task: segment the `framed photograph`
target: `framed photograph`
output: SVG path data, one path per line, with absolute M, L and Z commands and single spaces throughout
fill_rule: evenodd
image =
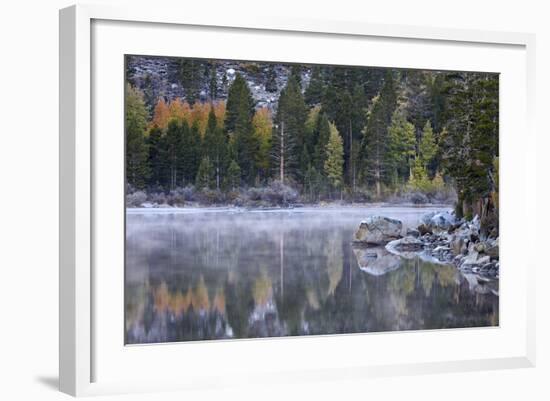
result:
M 530 201 L 535 190 L 532 118 L 534 77 L 534 39 L 533 35 L 281 18 L 240 19 L 236 16 L 192 16 L 178 10 L 118 9 L 101 6 L 74 6 L 60 11 L 60 390 L 73 395 L 204 388 L 215 386 L 328 379 L 534 366 L 534 253 L 525 232 L 536 227 L 535 211 Z

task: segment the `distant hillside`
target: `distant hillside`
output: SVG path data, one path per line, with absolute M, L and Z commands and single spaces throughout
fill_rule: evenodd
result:
M 286 65 L 255 62 L 243 62 L 229 61 L 193 60 L 196 74 L 195 81 L 198 100 L 205 101 L 210 100 L 210 87 L 212 79 L 212 68 L 215 68 L 216 84 L 215 100 L 226 100 L 229 86 L 234 79 L 237 73 L 241 74 L 247 82 L 256 103 L 256 108 L 266 107 L 272 110 L 276 109 L 280 93 L 286 84 L 290 73 L 290 68 Z M 182 83 L 182 74 L 181 59 L 165 57 L 137 56 L 128 56 L 126 69 L 127 81 L 139 89 L 144 93 L 147 106 L 151 111 L 159 97 L 163 97 L 167 102 L 177 98 L 188 99 L 188 94 Z M 270 93 L 266 88 L 270 67 L 273 68 L 276 87 Z M 302 68 L 302 87 L 305 88 L 309 82 L 311 73 L 310 68 Z

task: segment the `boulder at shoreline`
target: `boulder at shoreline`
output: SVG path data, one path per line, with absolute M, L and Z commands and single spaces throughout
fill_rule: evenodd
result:
M 357 243 L 375 245 L 384 245 L 393 240 L 401 238 L 401 236 L 403 225 L 401 221 L 381 216 L 371 216 L 361 222 L 359 227 L 354 236 L 354 242 Z
M 427 233 L 439 233 L 445 231 L 449 231 L 458 221 L 454 215 L 448 212 L 444 211 L 445 212 L 431 212 L 426 214 L 422 217 L 421 222 L 422 223 L 419 227 L 419 231 L 424 234 Z

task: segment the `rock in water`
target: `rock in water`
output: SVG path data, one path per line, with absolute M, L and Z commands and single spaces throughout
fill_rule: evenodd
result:
M 360 269 L 368 274 L 376 276 L 380 276 L 397 269 L 401 266 L 401 259 L 399 256 L 389 253 L 385 248 L 381 247 L 366 248 L 362 247 L 353 247 L 353 251 L 356 257 Z
M 424 243 L 419 239 L 409 236 L 403 238 L 391 241 L 385 246 L 385 249 L 392 254 L 400 256 L 407 259 L 411 259 L 416 257 L 418 253 L 424 250 Z
M 411 236 L 408 236 L 403 238 L 394 240 L 390 242 L 386 245 L 386 249 L 391 252 L 393 251 L 402 252 L 408 252 L 421 251 L 424 247 L 424 243 L 420 240 Z
M 401 237 L 402 227 L 402 223 L 401 221 L 381 216 L 372 216 L 363 221 L 362 221 L 354 237 L 354 242 L 359 243 L 377 245 L 383 245 L 391 241 Z

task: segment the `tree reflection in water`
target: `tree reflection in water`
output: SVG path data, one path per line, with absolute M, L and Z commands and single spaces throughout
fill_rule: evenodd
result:
M 126 343 L 143 343 L 316 334 L 326 334 L 490 326 L 498 325 L 498 281 L 485 282 L 472 275 L 462 275 L 452 266 L 429 263 L 418 258 L 404 259 L 375 248 L 353 249 L 350 240 L 358 222 L 373 210 L 369 209 L 351 208 L 342 210 L 305 210 L 301 212 L 273 212 L 162 214 L 127 214 L 126 314 Z M 384 209 L 385 215 L 413 223 L 425 210 L 401 208 Z

